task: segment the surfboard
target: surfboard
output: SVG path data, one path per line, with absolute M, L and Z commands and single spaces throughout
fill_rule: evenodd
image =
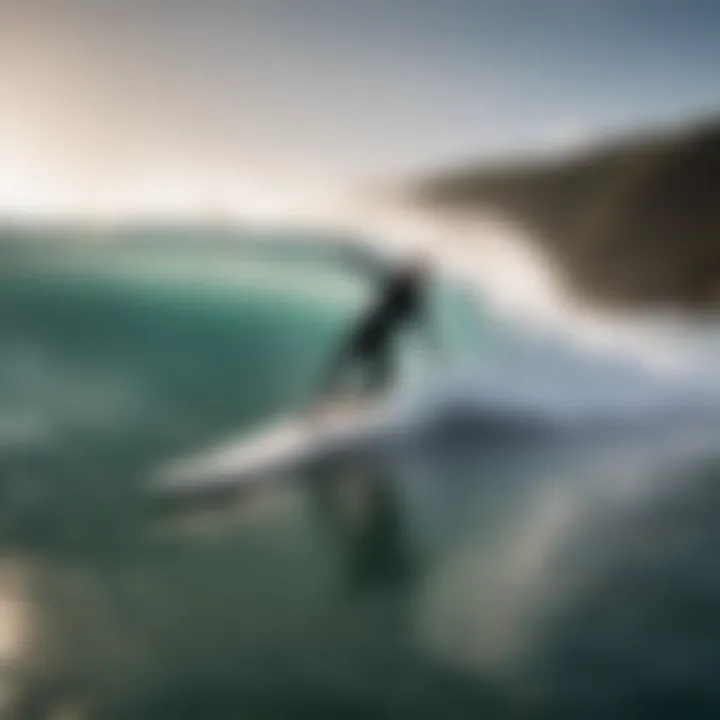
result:
M 390 427 L 391 416 L 389 399 L 370 400 L 355 398 L 329 401 L 309 413 L 285 417 L 238 438 L 234 438 L 198 455 L 179 458 L 159 468 L 150 480 L 150 493 L 155 499 L 182 500 L 217 495 L 241 489 L 280 475 L 289 470 L 297 470 L 382 434 Z
M 422 398 L 430 378 L 438 368 L 411 367 L 407 357 L 400 356 L 401 371 L 382 395 L 369 396 L 362 390 L 343 389 L 319 402 L 308 411 L 287 415 L 239 437 L 233 437 L 216 447 L 196 455 L 178 458 L 160 467 L 149 480 L 150 496 L 158 500 L 179 501 L 216 497 L 254 486 L 290 471 L 301 471 L 313 463 L 328 459 L 343 451 L 359 449 L 366 443 L 381 441 L 403 432 L 417 416 L 417 401 Z

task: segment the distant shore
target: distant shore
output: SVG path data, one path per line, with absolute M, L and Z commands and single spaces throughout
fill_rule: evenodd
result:
M 720 117 L 677 130 L 660 131 L 613 142 L 561 159 L 449 170 L 411 184 L 410 195 L 427 207 L 445 210 L 498 211 L 523 224 L 563 270 L 577 294 L 601 303 L 704 310 L 720 308 Z

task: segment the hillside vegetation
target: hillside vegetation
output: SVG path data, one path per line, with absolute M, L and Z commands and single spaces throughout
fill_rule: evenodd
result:
M 603 302 L 677 306 L 699 308 L 720 306 L 720 119 L 677 132 L 644 136 L 609 144 L 563 159 L 502 166 L 468 168 L 439 174 L 416 183 L 412 192 L 426 204 L 440 208 L 501 210 L 525 225 L 564 270 L 569 281 L 579 293 Z

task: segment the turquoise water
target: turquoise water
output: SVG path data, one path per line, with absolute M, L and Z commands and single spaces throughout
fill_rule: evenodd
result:
M 5 268 L 0 299 L 2 498 L 1 526 L 9 577 L 22 576 L 22 600 L 33 637 L 17 651 L 22 704 L 60 702 L 49 688 L 80 685 L 91 694 L 119 682 L 129 696 L 146 682 L 175 682 L 174 675 L 205 673 L 218 664 L 220 674 L 248 672 L 233 703 L 266 703 L 267 685 L 276 673 L 302 695 L 324 693 L 326 667 L 336 657 L 361 682 L 378 651 L 384 662 L 411 662 L 409 679 L 436 672 L 402 640 L 403 558 L 399 556 L 387 600 L 380 601 L 380 616 L 396 615 L 385 643 L 386 622 L 362 601 L 357 608 L 345 580 L 344 556 L 356 543 L 346 519 L 302 485 L 284 487 L 236 507 L 229 519 L 177 521 L 158 516 L 142 502 L 142 486 L 157 463 L 255 425 L 307 400 L 332 354 L 369 300 L 369 285 L 336 263 L 318 262 L 316 257 L 285 259 L 251 251 L 181 252 L 160 248 L 77 247 L 63 245 L 24 252 Z M 292 676 L 308 664 L 316 676 L 304 690 Z M 379 692 L 371 684 L 350 694 Z M 366 562 L 374 565 L 371 539 Z M 356 696 L 359 708 L 370 701 Z M 387 532 L 396 532 L 389 516 Z
M 666 708 L 690 718 L 711 705 L 719 623 L 715 608 L 716 466 L 713 455 L 679 463 L 672 436 L 539 442 L 519 441 L 480 428 L 451 441 L 428 437 L 385 462 L 361 458 L 275 483 L 228 504 L 177 515 L 149 505 L 142 491 L 148 472 L 160 462 L 269 419 L 304 401 L 332 352 L 368 301 L 370 286 L 338 260 L 310 244 L 307 253 L 220 247 L 203 251 L 144 245 L 97 248 L 64 244 L 16 253 L 4 267 L 0 303 L 0 609 L 0 652 L 7 675 L 0 702 L 17 717 L 45 717 L 51 711 L 101 718 L 406 718 L 661 717 Z M 436 288 L 435 307 L 452 358 L 509 367 L 513 350 L 497 326 L 452 288 Z M 662 476 L 665 491 L 651 490 Z

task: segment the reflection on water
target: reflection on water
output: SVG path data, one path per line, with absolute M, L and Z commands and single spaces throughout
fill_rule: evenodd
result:
M 261 717 L 474 717 L 543 716 L 554 708 L 572 709 L 572 716 L 593 717 L 596 710 L 634 718 L 666 697 L 670 707 L 693 710 L 696 697 L 712 703 L 717 650 L 715 551 L 717 544 L 717 472 L 714 464 L 703 464 L 648 492 L 619 501 L 614 488 L 583 478 L 581 468 L 590 462 L 597 467 L 613 446 L 604 441 L 594 455 L 589 445 L 563 459 L 559 447 L 508 446 L 491 453 L 487 449 L 431 446 L 372 463 L 341 465 L 258 489 L 206 515 L 157 516 L 138 505 L 134 520 L 126 514 L 123 539 L 93 545 L 46 543 L 31 552 L 17 552 L 3 564 L 3 654 L 15 667 L 11 691 L 20 693 L 15 707 L 20 717 L 44 717 L 44 707 L 86 707 L 90 717 L 226 717 L 228 712 L 255 713 Z

